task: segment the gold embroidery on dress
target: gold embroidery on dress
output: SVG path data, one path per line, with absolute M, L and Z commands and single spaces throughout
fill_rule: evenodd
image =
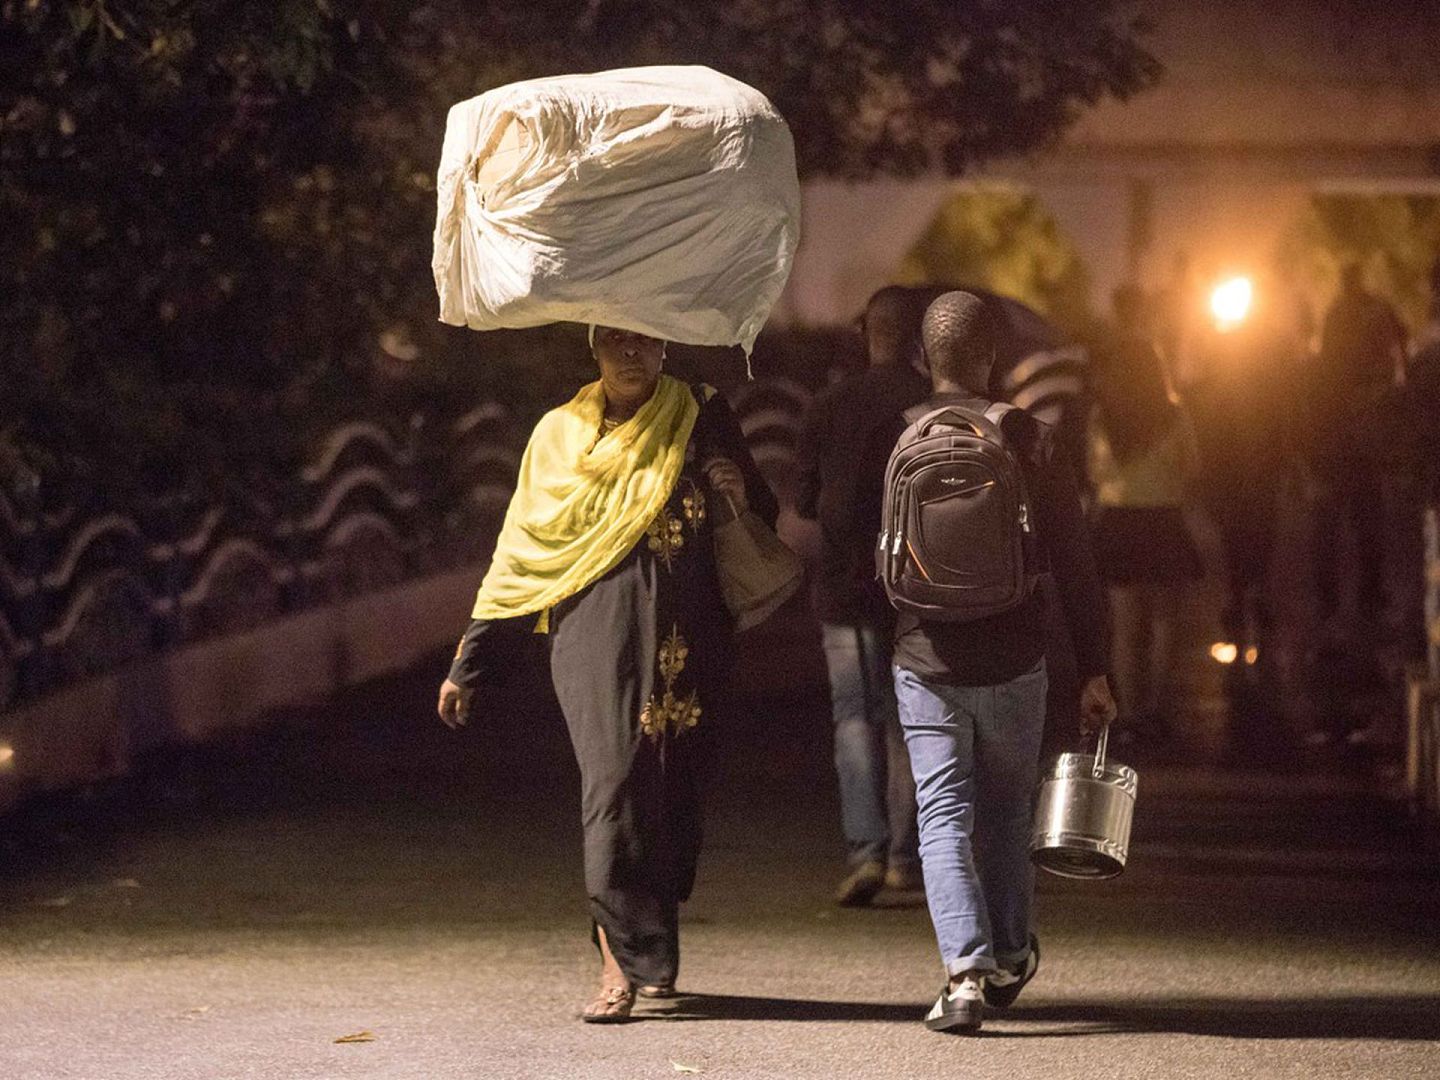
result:
M 684 670 L 689 653 L 688 644 L 678 630 L 678 625 L 672 624 L 672 633 L 660 646 L 658 652 L 659 671 L 668 689 Z
M 669 511 L 668 507 L 663 507 L 647 528 L 648 546 L 650 551 L 660 556 L 667 570 L 673 570 L 673 558 L 684 547 L 683 522 Z
M 677 697 L 673 686 L 685 668 L 689 650 L 688 644 L 678 630 L 678 626 L 672 626 L 672 632 L 660 645 L 658 652 L 658 664 L 664 688 L 660 696 L 653 696 L 641 711 L 640 722 L 642 733 L 656 740 L 668 731 L 675 734 L 696 726 L 702 714 L 697 692 L 693 690 L 687 695 Z
M 707 507 L 706 498 L 703 488 L 692 480 L 686 479 L 688 490 L 682 499 L 683 516 L 693 531 L 699 533 L 707 517 Z
M 672 513 L 668 505 L 663 507 L 647 527 L 648 549 L 659 556 L 667 569 L 673 571 L 673 561 L 685 545 L 684 529 L 687 523 L 693 533 L 699 533 L 707 517 L 708 512 L 705 494 L 701 486 L 689 478 L 684 478 L 681 482 L 687 486 L 681 500 L 681 510 L 683 517 Z

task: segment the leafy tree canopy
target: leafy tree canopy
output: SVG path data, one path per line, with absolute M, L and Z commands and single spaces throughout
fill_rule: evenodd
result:
M 403 5 L 367 0 L 0 0 L 0 440 L 55 469 L 87 470 L 107 488 L 238 477 L 256 483 L 294 455 L 309 432 L 342 414 L 373 410 L 430 393 L 465 399 L 504 365 L 475 363 L 481 336 L 436 326 L 429 263 L 434 171 L 448 105 L 518 78 L 647 63 L 708 63 L 764 90 L 792 124 L 802 173 L 857 177 L 938 169 L 957 173 L 984 159 L 1032 150 L 1054 140 L 1085 106 L 1146 87 L 1158 71 L 1116 0 L 895 0 L 867 5 L 826 0 L 521 0 L 481 3 L 441 0 Z
M 946 201 L 896 272 L 897 283 L 909 285 L 975 284 L 1022 301 L 1051 318 L 1073 336 L 1082 336 L 1092 331 L 1087 276 L 1079 254 L 1035 196 L 1007 187 L 957 192 Z

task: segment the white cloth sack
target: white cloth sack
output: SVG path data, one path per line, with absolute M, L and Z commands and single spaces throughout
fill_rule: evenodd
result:
M 562 321 L 609 325 L 691 345 L 741 345 L 748 353 L 788 277 L 799 235 L 799 193 L 792 138 L 783 120 L 763 95 L 739 81 L 702 66 L 665 66 L 532 80 L 490 91 L 450 109 L 437 181 L 438 207 L 432 263 L 443 322 L 479 329 L 520 328 Z

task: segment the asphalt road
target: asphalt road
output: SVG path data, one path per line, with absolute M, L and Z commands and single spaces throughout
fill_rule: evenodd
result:
M 460 735 L 443 730 L 430 714 L 436 668 L 373 686 L 241 742 L 157 758 L 131 782 L 89 798 L 43 800 L 6 823 L 0 849 L 0 1078 L 7 1080 L 223 1080 L 245 1078 L 718 1078 L 1001 1076 L 1013 1078 L 1440 1077 L 1440 884 L 1363 768 L 1290 752 L 1286 736 L 1197 701 L 1182 737 L 1125 751 L 1142 770 L 1133 865 L 1113 883 L 1042 882 L 1038 919 L 1045 963 L 1018 1005 L 969 1040 L 929 1033 L 919 1022 L 942 978 L 921 896 L 885 895 L 874 910 L 837 910 L 828 899 L 842 868 L 824 702 L 804 693 L 744 701 L 718 742 L 700 887 L 683 920 L 682 1000 L 644 1005 L 631 1025 L 596 1029 L 575 1019 L 598 968 L 586 936 L 574 771 L 548 694 L 532 672 L 485 701 L 484 716 Z

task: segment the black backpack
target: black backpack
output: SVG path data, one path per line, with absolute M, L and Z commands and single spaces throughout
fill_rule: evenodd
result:
M 938 622 L 969 622 L 1007 611 L 1023 603 L 1034 589 L 1036 560 L 1029 506 L 1021 465 L 1006 445 L 1000 427 L 1003 415 L 1015 407 L 996 403 L 982 410 L 964 404 L 939 407 L 921 406 L 904 414 L 909 424 L 892 450 L 886 470 L 880 534 L 877 547 L 877 574 L 893 607 Z

